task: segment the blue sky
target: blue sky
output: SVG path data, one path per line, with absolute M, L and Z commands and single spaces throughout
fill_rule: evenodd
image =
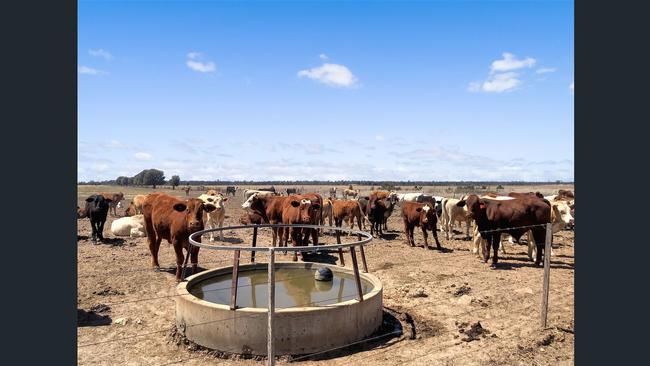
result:
M 80 1 L 78 11 L 78 177 L 79 181 L 113 179 L 121 175 L 131 176 L 146 168 L 157 168 L 185 179 L 248 179 L 493 180 L 573 180 L 574 174 L 574 2 L 557 1 L 465 2 L 300 2 L 140 1 L 98 2 Z

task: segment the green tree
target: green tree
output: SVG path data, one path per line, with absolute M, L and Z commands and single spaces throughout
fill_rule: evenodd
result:
M 165 183 L 164 172 L 160 170 L 154 169 L 145 170 L 142 178 L 143 182 L 143 185 L 151 185 L 155 189 L 157 185 L 161 185 Z
M 172 185 L 172 189 L 173 189 L 180 184 L 180 177 L 177 175 L 173 175 L 170 180 L 170 184 Z

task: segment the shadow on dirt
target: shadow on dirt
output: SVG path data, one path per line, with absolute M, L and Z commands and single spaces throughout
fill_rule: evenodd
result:
M 87 311 L 83 309 L 77 308 L 77 327 L 96 326 L 100 326 L 109 325 L 113 322 L 109 315 L 101 315 L 91 310 Z
M 103 241 L 97 241 L 97 244 L 101 244 L 115 246 L 123 246 L 125 243 L 125 239 L 119 238 L 104 238 Z

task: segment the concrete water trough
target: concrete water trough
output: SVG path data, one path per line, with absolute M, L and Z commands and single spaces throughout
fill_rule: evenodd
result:
M 359 293 L 354 270 L 327 264 L 307 262 L 276 262 L 274 266 L 275 274 L 275 308 L 273 324 L 274 355 L 292 355 L 314 353 L 346 345 L 367 338 L 382 325 L 382 284 L 378 278 L 367 273 L 359 273 L 362 302 L 358 299 Z M 233 267 L 217 268 L 193 275 L 177 286 L 176 307 L 176 322 L 178 330 L 194 343 L 212 349 L 235 354 L 267 355 L 267 295 L 268 288 L 267 263 L 253 263 L 237 266 L 236 307 L 232 309 L 231 286 Z M 332 281 L 318 281 L 313 277 L 318 268 L 329 268 L 333 273 Z

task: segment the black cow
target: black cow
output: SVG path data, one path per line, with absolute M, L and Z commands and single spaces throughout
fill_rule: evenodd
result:
M 259 191 L 267 191 L 271 192 L 276 193 L 276 191 L 274 187 L 275 186 L 272 186 L 268 188 L 258 188 Z
M 96 243 L 98 237 L 100 241 L 104 241 L 103 234 L 103 230 L 109 209 L 109 205 L 112 201 L 111 199 L 105 198 L 101 195 L 93 195 L 86 198 L 85 215 L 90 219 L 92 230 L 92 241 Z
M 299 193 L 297 188 L 287 188 L 286 191 L 287 195 L 296 194 L 298 194 Z
M 398 200 L 397 196 L 393 195 L 384 200 L 386 208 L 386 209 L 384 213 L 383 224 L 383 230 L 389 231 L 388 230 L 387 223 L 388 219 L 391 215 L 396 204 L 397 204 Z
M 236 193 L 236 187 L 234 186 L 227 186 L 226 191 L 226 195 L 230 194 L 231 193 L 234 197 Z

